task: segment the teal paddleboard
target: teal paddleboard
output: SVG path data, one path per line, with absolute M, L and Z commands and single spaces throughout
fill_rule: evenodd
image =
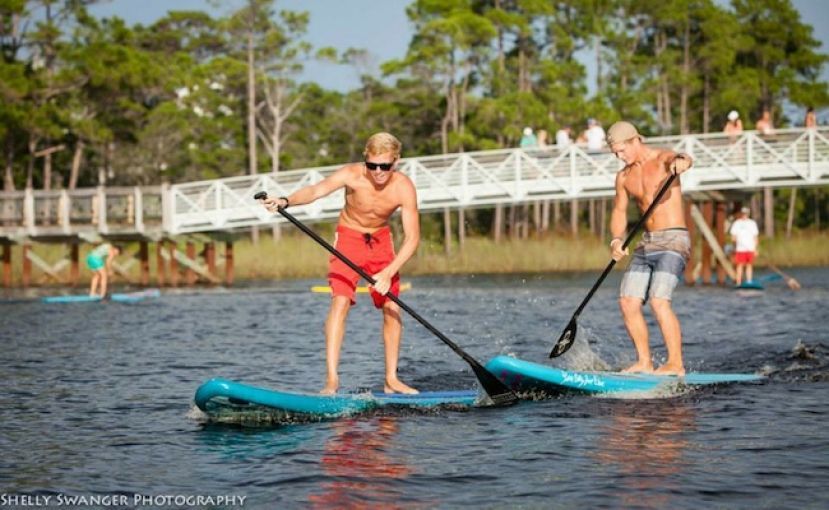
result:
M 597 393 L 643 392 L 656 389 L 662 385 L 683 384 L 691 386 L 743 382 L 753 382 L 765 380 L 764 376 L 754 374 L 712 373 L 691 372 L 682 377 L 647 374 L 631 374 L 615 372 L 587 372 L 567 370 L 531 362 L 507 356 L 498 356 L 486 363 L 486 369 L 501 380 L 514 391 L 523 392 L 561 393 L 566 392 Z
M 763 290 L 764 288 L 763 284 L 757 280 L 749 281 L 743 282 L 739 285 L 735 285 L 733 289 L 742 290 L 747 290 L 745 289 L 754 290 Z
M 383 407 L 426 409 L 441 407 L 466 408 L 475 405 L 479 395 L 476 390 L 466 390 L 431 392 L 422 392 L 414 395 L 388 394 L 378 392 L 326 395 L 261 388 L 224 379 L 214 378 L 201 385 L 197 390 L 194 398 L 196 406 L 213 419 L 222 420 L 243 417 L 246 413 L 250 416 L 258 416 L 271 421 L 285 422 L 318 420 L 342 417 L 362 413 Z
M 440 407 L 467 408 L 477 405 L 479 398 L 478 392 L 473 390 L 426 392 L 410 395 L 369 392 L 349 394 L 324 395 L 262 388 L 218 378 L 207 381 L 197 389 L 194 400 L 197 407 L 215 421 L 248 421 L 286 423 L 323 420 L 358 414 L 381 408 L 431 409 Z M 691 372 L 682 377 L 641 374 L 626 374 L 615 372 L 586 372 L 566 370 L 506 356 L 498 356 L 486 363 L 486 369 L 516 392 L 553 395 L 570 392 L 591 394 L 604 393 L 645 392 L 666 385 L 684 384 L 689 386 L 763 381 L 766 377 L 754 374 L 708 373 Z
M 109 299 L 114 302 L 131 303 L 142 301 L 149 298 L 156 298 L 160 296 L 160 289 L 148 289 L 146 290 L 128 293 L 114 293 L 110 295 Z M 62 296 L 52 296 L 44 297 L 40 300 L 45 303 L 80 303 L 99 302 L 103 300 L 100 296 L 81 295 L 66 295 Z

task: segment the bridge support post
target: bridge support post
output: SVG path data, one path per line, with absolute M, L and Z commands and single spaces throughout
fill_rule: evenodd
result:
M 712 276 L 712 272 L 711 261 L 713 252 L 711 246 L 707 242 L 702 245 L 702 272 L 701 276 L 703 285 L 707 285 L 711 284 Z M 705 225 L 711 225 L 713 221 L 714 209 L 713 203 L 710 200 L 703 203 L 702 211 Z
M 140 281 L 142 286 L 147 287 L 149 283 L 150 276 L 149 271 L 149 255 L 148 242 L 143 240 L 139 242 L 139 252 L 140 274 Z
M 228 240 L 225 244 L 225 281 L 227 286 L 232 286 L 234 279 L 234 270 L 233 247 L 233 242 Z
M 204 260 L 208 271 L 211 275 L 216 276 L 216 258 L 215 243 L 211 241 L 204 244 Z
M 69 278 L 70 286 L 75 287 L 79 282 L 80 271 L 79 256 L 79 243 L 75 242 L 69 244 L 70 260 L 70 274 Z
M 31 249 L 31 244 L 25 243 L 22 248 L 23 249 L 22 256 L 22 285 L 24 288 L 28 288 L 31 281 L 31 277 L 32 263 L 29 257 L 29 253 Z
M 726 238 L 725 225 L 725 221 L 727 214 L 727 207 L 725 203 L 718 201 L 716 204 L 716 210 L 715 229 L 717 241 L 721 247 L 725 245 Z M 724 285 L 726 280 L 726 270 L 722 263 L 718 263 L 716 272 L 717 276 L 717 283 L 720 285 Z
M 164 286 L 165 284 L 165 275 L 166 271 L 164 258 L 162 254 L 163 250 L 164 240 L 159 240 L 156 244 L 156 252 L 157 274 L 157 283 L 159 287 Z
M 459 208 L 458 213 L 458 233 L 459 247 L 459 251 L 463 251 L 465 242 L 465 214 L 463 208 Z
M 578 214 L 579 204 L 577 199 L 572 199 L 570 203 L 570 223 L 571 233 L 575 238 L 578 234 Z
M 492 230 L 493 239 L 496 244 L 501 242 L 503 233 L 504 214 L 503 205 L 499 203 L 495 206 Z
M 185 270 L 185 281 L 186 285 L 191 286 L 195 284 L 197 279 L 196 273 L 194 272 L 192 268 L 188 265 Z M 185 252 L 188 259 L 192 261 L 196 260 L 196 250 L 194 242 L 190 241 L 186 241 L 186 250 Z
M 9 243 L 3 243 L 2 257 L 3 265 L 3 283 L 5 288 L 11 287 L 12 281 L 12 255 L 11 257 L 12 245 Z
M 179 278 L 178 266 L 178 262 L 176 257 L 176 253 L 177 245 L 175 241 L 170 240 L 167 244 L 168 244 L 168 249 L 170 256 L 170 281 L 172 287 L 177 287 Z
M 444 249 L 446 256 L 451 254 L 452 233 L 451 232 L 451 213 L 449 208 L 444 208 L 443 214 L 444 234 Z
M 694 275 L 695 263 L 694 249 L 697 241 L 696 230 L 696 226 L 691 216 L 691 207 L 692 205 L 690 201 L 686 201 L 684 205 L 685 209 L 685 222 L 689 232 L 689 237 L 691 241 L 691 246 L 689 258 L 686 265 L 684 273 L 684 277 L 686 285 L 692 286 L 696 283 Z

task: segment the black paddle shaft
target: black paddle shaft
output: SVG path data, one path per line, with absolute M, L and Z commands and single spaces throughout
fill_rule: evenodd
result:
M 385 295 L 408 313 L 459 355 L 471 366 L 483 388 L 497 406 L 516 403 L 518 399 L 514 392 L 487 370 L 477 361 L 396 296 L 389 293 Z M 289 221 L 346 264 L 370 284 L 374 285 L 376 281 L 369 275 L 315 232 L 294 217 L 282 207 L 277 206 L 278 212 Z M 267 192 L 262 191 L 255 194 L 254 198 L 258 200 L 267 198 Z
M 575 331 L 577 327 L 577 320 L 581 313 L 596 291 L 600 286 L 616 264 L 616 259 L 611 260 L 601 275 L 590 290 L 573 315 L 570 321 L 549 356 L 551 358 L 560 356 L 566 352 L 572 345 L 575 341 Z M 658 204 L 672 184 L 676 177 L 676 173 L 671 173 L 651 204 L 631 230 L 622 245 L 621 249 L 624 250 L 631 242 L 640 229 L 652 214 Z

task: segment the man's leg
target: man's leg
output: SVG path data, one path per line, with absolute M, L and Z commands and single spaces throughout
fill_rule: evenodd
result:
M 636 297 L 624 296 L 619 299 L 620 308 L 622 312 L 624 323 L 629 335 L 633 342 L 636 349 L 638 358 L 637 362 L 622 372 L 649 372 L 653 371 L 653 366 L 650 355 L 648 329 L 642 311 L 642 299 Z
M 744 265 L 741 263 L 737 263 L 736 272 L 736 280 L 735 282 L 737 286 L 740 286 L 742 282 L 743 269 Z
M 746 264 L 746 280 L 752 283 L 753 279 L 753 264 L 754 263 L 750 262 Z
M 384 389 L 385 393 L 400 393 L 411 394 L 418 393 L 417 390 L 403 383 L 398 379 L 397 372 L 400 346 L 402 334 L 402 324 L 399 305 L 388 299 L 383 306 L 383 333 L 385 349 L 385 359 L 386 371 Z
M 104 270 L 99 271 L 100 275 L 100 295 L 102 298 L 106 297 L 108 284 L 108 274 L 105 268 Z
M 98 285 L 100 278 L 100 271 L 93 271 L 93 274 L 91 280 L 89 294 L 91 296 L 97 295 L 97 291 Z
M 326 349 L 326 359 L 327 377 L 325 387 L 319 392 L 323 394 L 335 394 L 339 386 L 338 371 L 338 363 L 345 330 L 346 319 L 351 306 L 351 301 L 349 297 L 345 296 L 333 296 L 328 316 L 325 325 Z
M 655 373 L 675 375 L 684 375 L 685 371 L 682 358 L 681 329 L 679 322 L 671 307 L 671 301 L 667 299 L 651 297 L 651 307 L 659 325 L 666 345 L 668 356 L 666 363 L 656 369 Z

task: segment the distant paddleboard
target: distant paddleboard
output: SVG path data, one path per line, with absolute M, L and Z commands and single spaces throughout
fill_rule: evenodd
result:
M 146 299 L 160 297 L 160 289 L 146 289 L 146 290 L 128 293 L 113 293 L 109 298 L 112 302 L 133 303 L 142 301 Z M 98 296 L 82 295 L 66 295 L 62 296 L 50 296 L 44 297 L 40 300 L 45 303 L 85 303 L 102 301 L 102 298 Z
M 735 285 L 733 289 L 742 290 L 763 290 L 764 288 L 763 284 L 757 280 L 749 281 L 743 282 L 739 285 Z
M 194 398 L 196 406 L 208 415 L 213 421 L 230 421 L 251 420 L 287 423 L 337 418 L 357 414 L 383 407 L 426 409 L 441 407 L 467 408 L 474 405 L 478 397 L 478 392 L 474 390 L 427 392 L 411 395 L 374 392 L 326 395 L 263 388 L 218 378 L 203 383 L 197 390 Z
M 486 368 L 514 391 L 523 392 L 539 392 L 555 394 L 564 392 L 601 393 L 639 392 L 651 390 L 666 384 L 704 385 L 763 381 L 765 376 L 753 374 L 709 373 L 691 372 L 682 377 L 647 374 L 632 374 L 616 372 L 587 372 L 566 370 L 522 360 L 507 356 L 497 356 L 487 363 Z
M 331 293 L 331 286 L 312 286 L 311 291 L 315 293 Z M 410 290 L 412 286 L 410 282 L 405 282 L 400 284 L 400 292 Z M 355 288 L 357 293 L 367 293 L 371 290 L 366 286 L 359 286 Z

